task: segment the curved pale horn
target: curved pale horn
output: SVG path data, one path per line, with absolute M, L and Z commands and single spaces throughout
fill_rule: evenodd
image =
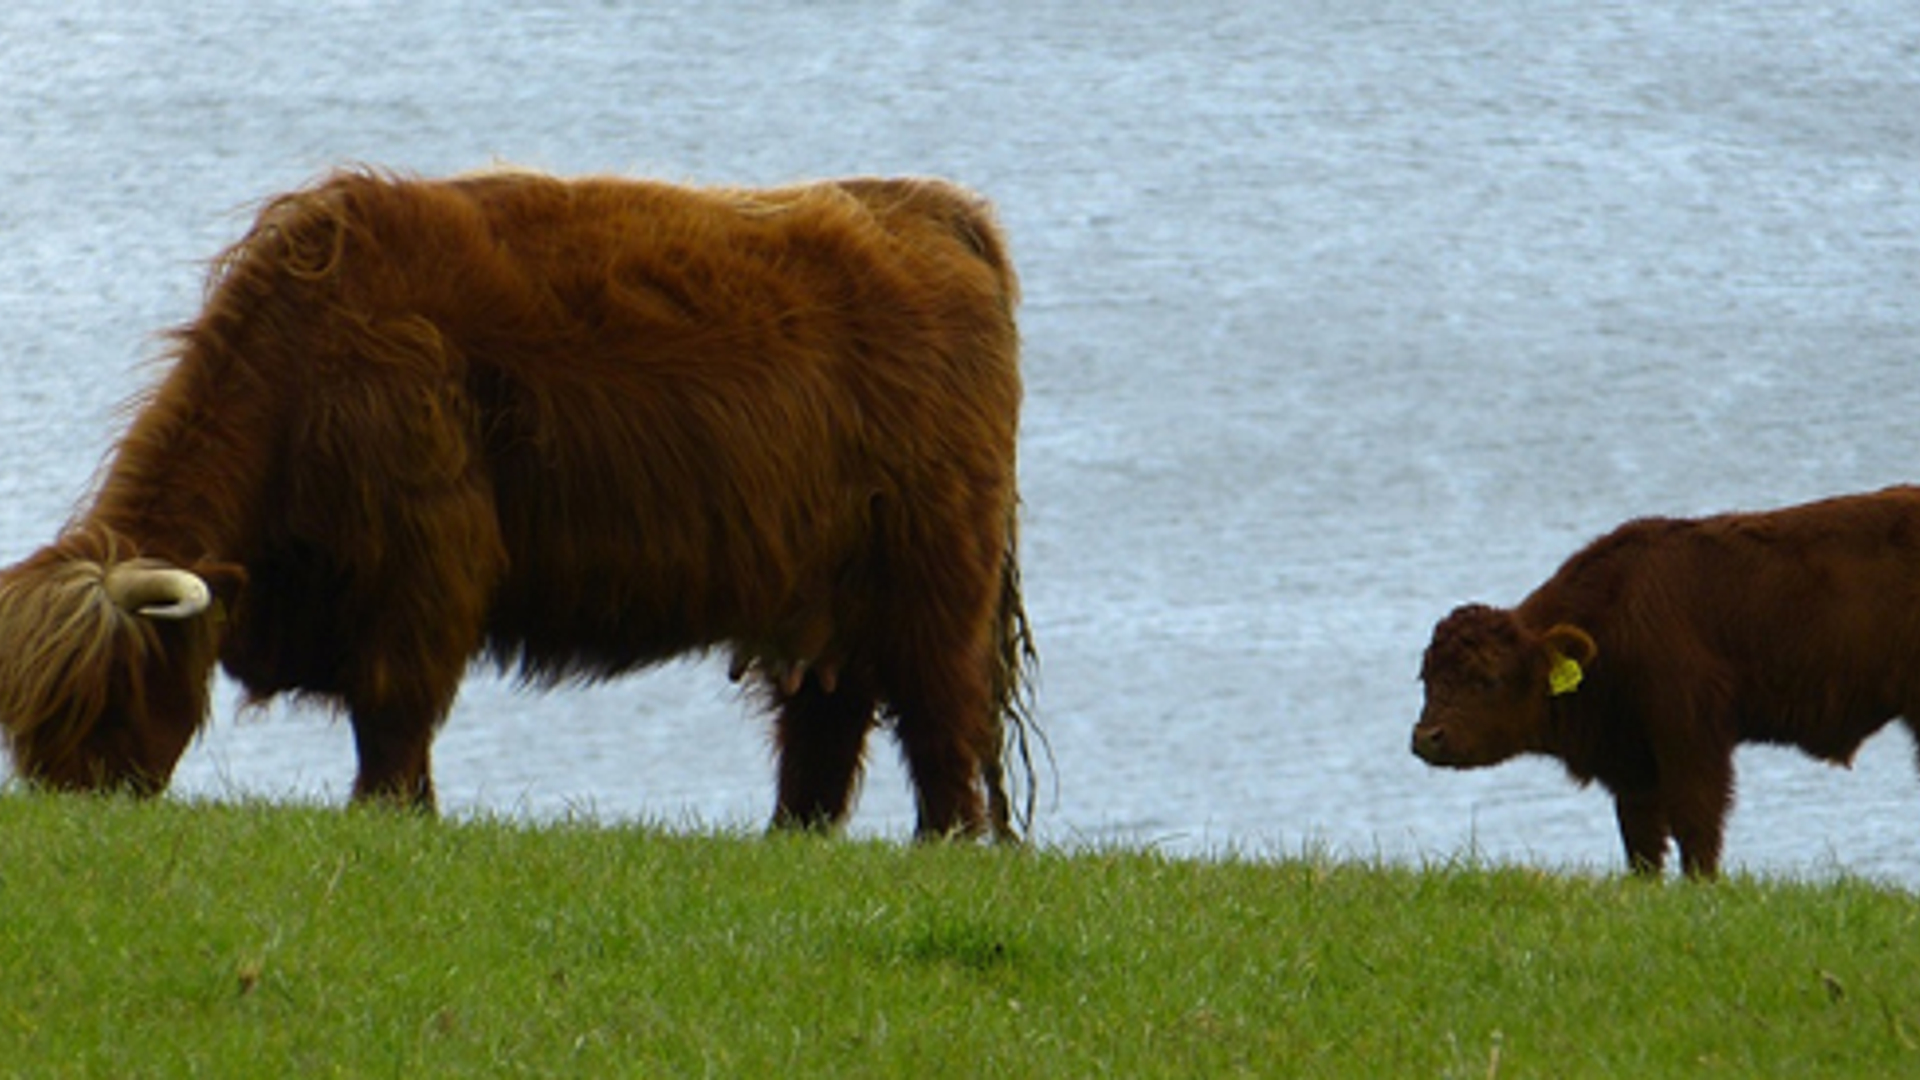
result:
M 151 618 L 167 620 L 182 620 L 201 614 L 211 605 L 211 592 L 205 581 L 193 573 L 157 562 L 142 560 L 116 566 L 106 574 L 104 585 L 110 601 L 123 610 Z

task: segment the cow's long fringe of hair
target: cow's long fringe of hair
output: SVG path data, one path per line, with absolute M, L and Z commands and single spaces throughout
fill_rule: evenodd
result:
M 145 674 L 164 645 L 153 621 L 121 609 L 109 596 L 104 583 L 113 567 L 135 561 L 120 541 L 102 530 L 75 531 L 0 578 L 0 639 L 9 644 L 0 654 L 0 718 L 12 744 L 38 760 L 62 759 L 76 750 L 110 707 L 124 711 L 134 728 L 145 727 L 148 692 Z M 214 655 L 211 633 L 203 623 L 181 647 L 204 658 L 201 683 Z

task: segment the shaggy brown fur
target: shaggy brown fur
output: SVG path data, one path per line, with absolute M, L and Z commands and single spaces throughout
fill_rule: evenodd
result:
M 1579 782 L 1597 780 L 1612 793 L 1629 867 L 1657 874 L 1671 838 L 1688 873 L 1711 877 L 1718 869 L 1725 817 L 1733 800 L 1733 751 L 1739 742 L 1787 743 L 1832 763 L 1847 763 L 1864 740 L 1896 717 L 1920 734 L 1920 488 L 1901 487 L 1775 511 L 1687 520 L 1651 519 L 1628 523 L 1578 553 L 1515 609 L 1463 606 L 1438 623 L 1423 663 L 1426 703 L 1413 735 L 1413 751 L 1433 765 L 1476 768 L 1528 752 L 1556 756 Z
M 1015 444 L 1020 401 L 1013 269 L 985 203 L 935 180 L 854 180 L 770 190 L 691 189 L 658 183 L 497 173 L 430 182 L 352 171 L 269 202 L 248 234 L 218 261 L 201 317 L 175 333 L 173 365 L 124 436 L 94 503 L 58 542 L 0 576 L 0 714 L 22 773 L 59 786 L 161 788 L 205 713 L 205 684 L 216 656 L 256 700 L 287 691 L 339 703 L 350 716 L 361 764 L 355 794 L 432 805 L 428 745 L 477 653 L 541 686 L 610 677 L 692 650 L 726 647 L 759 676 L 778 712 L 779 825 L 824 827 L 848 813 L 870 727 L 890 718 L 918 790 L 922 835 L 1011 830 L 1000 778 L 1006 745 L 1025 746 L 1024 671 L 1032 656 L 1015 560 Z M 171 626 L 117 612 L 96 586 L 108 566 L 140 557 L 202 572 L 221 601 L 204 617 Z

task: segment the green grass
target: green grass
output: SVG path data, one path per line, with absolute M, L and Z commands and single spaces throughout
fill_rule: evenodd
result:
M 32 1076 L 903 1076 L 1422 1076 L 1888 1076 L 1920 1073 L 1920 902 L 1905 892 L 1856 881 L 1807 884 L 1735 879 L 1704 888 L 1461 864 L 1411 868 L 1307 859 L 1267 863 L 1182 861 L 1134 851 L 1062 853 L 666 833 L 640 828 L 427 821 L 387 812 L 12 795 L 0 798 L 0 1074 Z

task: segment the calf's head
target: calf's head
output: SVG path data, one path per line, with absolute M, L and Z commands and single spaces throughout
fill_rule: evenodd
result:
M 1553 697 L 1575 691 L 1598 650 L 1591 636 L 1576 627 L 1561 623 L 1540 634 L 1523 627 L 1511 611 L 1480 605 L 1467 605 L 1456 609 L 1437 625 L 1421 665 L 1426 700 L 1412 737 L 1412 751 L 1430 765 L 1466 768 L 1496 764 L 1521 753 L 1540 748 Z
M 0 574 L 0 720 L 16 772 L 36 785 L 71 790 L 119 789 L 147 795 L 164 788 L 178 760 L 205 717 L 208 681 L 217 652 L 221 609 L 214 595 L 238 588 L 239 570 L 214 568 L 198 575 L 151 559 L 119 558 L 82 538 L 71 538 Z

